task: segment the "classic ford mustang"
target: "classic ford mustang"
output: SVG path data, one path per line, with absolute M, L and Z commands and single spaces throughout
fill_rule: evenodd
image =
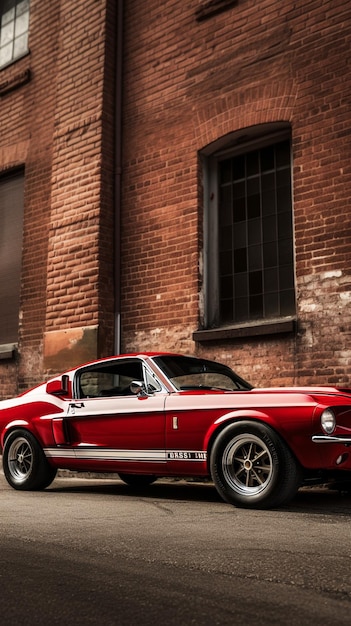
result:
M 175 476 L 211 478 L 223 500 L 237 506 L 256 508 L 275 507 L 287 502 L 306 481 L 325 482 L 334 477 L 351 478 L 351 390 L 330 387 L 282 388 L 255 389 L 228 367 L 217 362 L 194 357 L 167 353 L 128 354 L 102 359 L 79 367 L 49 381 L 13 399 L 0 402 L 0 440 L 5 478 L 14 489 L 35 490 L 46 488 L 54 479 L 58 468 L 94 472 L 116 472 L 125 483 L 139 488 L 149 485 L 159 477 Z

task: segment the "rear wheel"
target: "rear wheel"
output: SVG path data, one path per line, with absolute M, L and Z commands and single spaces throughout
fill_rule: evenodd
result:
M 229 425 L 220 433 L 214 444 L 211 455 L 211 474 L 216 487 L 221 496 L 228 502 L 240 507 L 253 508 L 268 508 L 280 505 L 291 499 L 295 494 L 301 482 L 300 468 L 290 451 L 278 435 L 269 427 L 265 425 L 246 421 Z
M 118 473 L 121 480 L 130 486 L 136 488 L 143 488 L 148 486 L 156 481 L 157 477 L 153 475 L 144 475 L 132 474 Z
M 43 489 L 49 485 L 55 478 L 57 470 L 49 465 L 43 452 L 38 442 L 32 434 L 24 430 L 16 430 L 9 435 L 5 442 L 3 453 L 3 467 L 5 476 L 8 482 L 14 489 L 21 490 L 38 490 Z

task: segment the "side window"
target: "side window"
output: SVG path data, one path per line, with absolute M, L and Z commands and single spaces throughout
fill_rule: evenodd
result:
M 18 343 L 18 335 L 20 298 L 22 255 L 23 225 L 24 183 L 24 177 L 23 173 L 0 179 L 0 344 Z
M 3 0 L 0 4 L 0 16 L 1 20 L 0 33 L 0 69 L 28 52 L 29 9 L 30 0 Z
M 131 381 L 143 381 L 142 368 L 142 363 L 139 361 L 123 361 L 113 363 L 99 364 L 85 368 L 77 373 L 76 387 L 77 397 L 82 398 L 112 397 L 134 395 L 130 388 Z
M 241 142 L 239 150 L 222 150 L 206 160 L 209 199 L 205 221 L 206 263 L 205 313 L 204 328 L 211 328 L 295 315 L 295 303 L 291 160 L 290 136 L 285 132 L 281 135 L 250 143 L 246 149 Z

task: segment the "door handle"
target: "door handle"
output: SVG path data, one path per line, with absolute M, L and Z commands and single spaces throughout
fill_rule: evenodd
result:
M 78 409 L 84 408 L 84 406 L 85 406 L 83 402 L 78 402 L 76 403 L 70 403 L 69 406 L 68 410 L 68 414 L 75 415 L 75 411 L 76 407 Z

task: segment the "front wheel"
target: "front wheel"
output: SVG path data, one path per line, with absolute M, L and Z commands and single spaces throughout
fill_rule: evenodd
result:
M 269 427 L 263 424 L 246 421 L 228 425 L 218 436 L 214 444 L 211 455 L 211 470 L 212 478 L 218 491 L 225 501 L 240 507 L 251 508 L 269 508 L 283 504 L 294 496 L 301 482 L 300 468 L 290 451 L 280 437 Z
M 44 489 L 54 480 L 57 470 L 49 465 L 41 447 L 33 435 L 25 430 L 16 430 L 9 435 L 5 442 L 3 453 L 3 467 L 5 476 L 8 482 L 14 489 L 21 490 L 35 490 Z

